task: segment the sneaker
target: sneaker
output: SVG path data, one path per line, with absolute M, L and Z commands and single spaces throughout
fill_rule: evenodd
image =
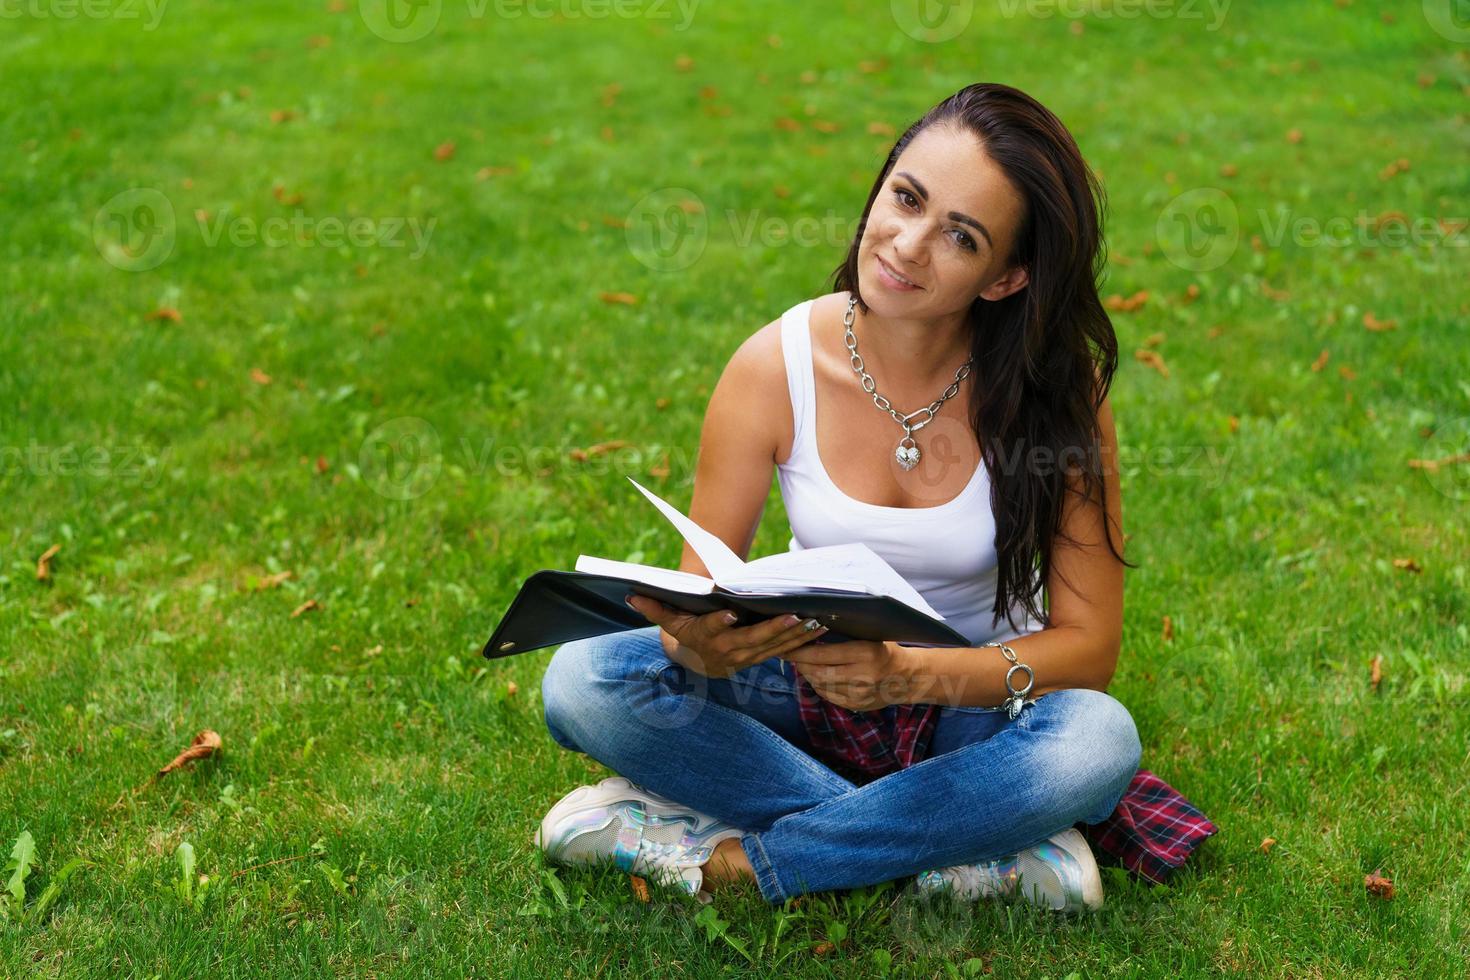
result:
M 610 857 L 619 868 L 674 886 L 706 904 L 713 899 L 703 890 L 703 867 L 722 840 L 741 837 L 744 831 L 641 788 L 624 777 L 616 776 L 571 791 L 549 810 L 532 840 L 553 861 L 565 864 L 591 864 Z
M 915 890 L 923 894 L 949 889 L 956 897 L 968 900 L 989 897 L 1011 898 L 1021 892 L 1022 899 L 1044 908 L 1067 912 L 1099 909 L 1103 903 L 1101 878 L 1095 858 L 1084 836 L 1074 827 L 1051 836 L 1045 841 L 1002 859 L 977 864 L 961 865 L 924 872 L 915 879 Z

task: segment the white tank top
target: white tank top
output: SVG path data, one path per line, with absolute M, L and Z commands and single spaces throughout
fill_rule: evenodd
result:
M 973 644 L 1009 639 L 1041 630 L 1043 625 L 1028 617 L 1019 603 L 1012 607 L 1017 630 L 1003 617 L 992 627 L 998 566 L 988 473 L 983 463 L 977 466 L 968 484 L 956 497 L 935 507 L 904 508 L 876 505 L 850 498 L 837 487 L 821 462 L 817 447 L 815 409 L 815 377 L 811 340 L 812 299 L 787 310 L 781 321 L 782 348 L 795 424 L 792 449 L 788 461 L 777 465 L 777 476 L 792 532 L 789 551 L 862 541 L 905 578 L 953 627 Z

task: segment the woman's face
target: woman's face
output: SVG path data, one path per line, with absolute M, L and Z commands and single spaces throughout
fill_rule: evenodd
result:
M 860 244 L 858 268 L 861 297 L 878 316 L 898 318 L 939 318 L 967 309 L 979 295 L 994 302 L 1024 287 L 1026 270 L 1005 266 L 1024 213 L 1024 200 L 972 134 L 938 123 L 925 129 L 904 149 L 874 201 Z

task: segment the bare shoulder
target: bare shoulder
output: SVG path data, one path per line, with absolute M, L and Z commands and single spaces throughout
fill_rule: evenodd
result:
M 776 460 L 783 432 L 793 427 L 793 414 L 790 408 L 781 338 L 781 319 L 777 318 L 758 329 L 744 340 L 729 358 L 710 401 L 709 414 L 721 420 L 721 429 L 731 434 L 740 433 L 743 441 L 748 440 L 763 459 Z M 784 442 L 789 446 L 790 436 L 788 430 Z
M 710 410 L 731 421 L 737 420 L 745 436 L 760 445 L 761 455 L 779 463 L 789 458 L 794 432 L 794 412 L 791 404 L 782 337 L 782 317 L 777 317 L 748 336 L 731 356 L 726 365 L 711 401 Z M 814 335 L 817 321 L 833 303 L 835 294 L 817 298 L 813 309 Z

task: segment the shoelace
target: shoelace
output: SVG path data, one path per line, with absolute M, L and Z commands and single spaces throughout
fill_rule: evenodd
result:
M 1017 867 L 1017 854 L 985 863 L 953 866 L 939 869 L 924 876 L 932 889 L 947 885 L 957 893 L 969 897 L 985 897 L 992 894 L 1009 895 L 1014 891 L 1018 880 Z
M 623 818 L 613 854 L 617 866 L 630 873 L 646 875 L 674 885 L 692 893 L 698 886 L 682 877 L 682 869 L 698 865 L 691 863 L 683 863 L 690 853 L 701 846 L 691 841 L 687 830 L 683 831 L 679 840 L 664 842 L 647 839 L 646 830 L 649 825 L 666 825 L 656 817 L 651 817 L 633 803 L 623 806 Z

